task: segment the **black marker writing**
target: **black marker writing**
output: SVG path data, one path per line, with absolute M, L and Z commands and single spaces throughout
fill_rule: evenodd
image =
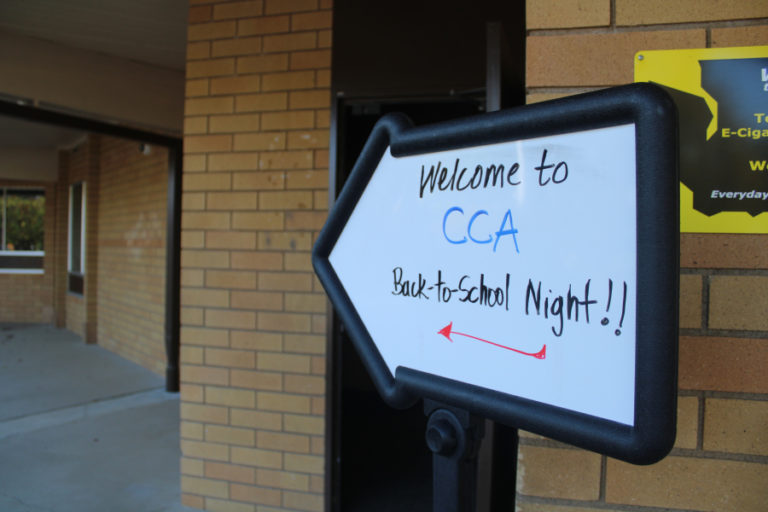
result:
M 502 188 L 506 185 L 515 186 L 521 183 L 515 176 L 520 167 L 518 163 L 513 163 L 509 168 L 505 168 L 504 164 L 492 164 L 485 167 L 476 164 L 474 170 L 470 174 L 467 167 L 462 167 L 458 157 L 455 161 L 453 171 L 449 172 L 448 168 L 443 166 L 439 160 L 436 165 L 431 165 L 429 171 L 426 171 L 426 166 L 422 164 L 421 171 L 419 197 L 423 199 L 425 191 L 431 193 L 448 190 L 453 191 L 463 191 L 467 189 L 492 188 Z
M 542 311 L 542 302 L 541 281 L 535 286 L 530 278 L 525 293 L 525 314 L 530 315 L 532 304 L 537 315 L 541 315 L 543 311 L 544 318 L 554 317 L 558 323 L 551 328 L 554 335 L 560 337 L 563 332 L 565 320 L 579 322 L 579 312 L 583 309 L 585 322 L 589 324 L 589 306 L 598 302 L 589 298 L 591 279 L 586 282 L 582 299 L 573 293 L 571 284 L 566 295 L 553 294 L 551 289 L 544 296 L 543 307 Z
M 417 281 L 403 280 L 403 269 L 400 267 L 395 267 L 392 272 L 393 274 L 393 288 L 392 295 L 399 295 L 405 297 L 411 297 L 429 300 L 429 298 L 424 292 L 427 282 L 419 272 Z
M 548 151 L 545 148 L 543 151 L 540 165 L 533 168 L 539 173 L 538 182 L 540 186 L 545 186 L 551 181 L 556 184 L 562 184 L 568 177 L 568 166 L 566 162 L 562 161 L 556 164 L 546 164 L 546 159 Z M 553 169 L 551 173 L 548 170 Z

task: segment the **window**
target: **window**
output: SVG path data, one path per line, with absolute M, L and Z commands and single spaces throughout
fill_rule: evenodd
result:
M 41 189 L 0 188 L 0 272 L 7 273 L 43 273 L 44 243 L 45 192 Z
M 69 204 L 69 224 L 68 255 L 68 290 L 73 293 L 82 294 L 84 288 L 83 283 L 83 279 L 85 268 L 85 183 L 79 182 L 74 184 L 70 185 Z

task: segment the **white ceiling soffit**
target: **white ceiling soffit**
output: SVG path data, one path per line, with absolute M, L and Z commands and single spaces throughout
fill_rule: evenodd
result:
M 180 71 L 184 71 L 185 61 L 188 0 L 0 0 L 0 29 L 80 49 L 93 51 Z

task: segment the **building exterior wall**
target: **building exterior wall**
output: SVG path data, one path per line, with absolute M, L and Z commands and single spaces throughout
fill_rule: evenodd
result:
M 0 322 L 39 323 L 49 323 L 53 321 L 54 315 L 53 299 L 54 295 L 55 255 L 54 243 L 55 237 L 55 221 L 57 202 L 56 187 L 50 183 L 23 181 L 0 180 L 0 187 L 27 187 L 45 190 L 44 238 L 43 243 L 45 254 L 43 261 L 43 274 L 22 274 L 0 273 Z
M 101 137 L 91 135 L 88 139 L 88 159 L 85 179 L 86 187 L 84 198 L 86 202 L 85 247 L 85 287 L 83 297 L 84 301 L 85 327 L 83 336 L 86 343 L 97 343 L 98 311 L 97 297 L 99 286 L 99 218 L 99 200 L 101 171 L 100 166 L 101 144 Z
M 52 223 L 51 259 L 52 304 L 50 321 L 83 337 L 86 342 L 95 343 L 159 374 L 165 374 L 166 360 L 164 339 L 165 309 L 165 288 L 168 150 L 161 147 L 153 147 L 149 155 L 141 154 L 138 142 L 90 134 L 82 144 L 71 150 L 61 151 L 59 155 L 59 181 L 54 185 L 56 201 L 51 205 Z M 69 186 L 80 181 L 86 183 L 86 233 L 84 294 L 68 292 L 68 248 Z
M 54 310 L 54 322 L 57 328 L 64 328 L 67 323 L 66 313 L 67 287 L 67 272 L 68 258 L 67 253 L 68 241 L 68 179 L 67 175 L 73 155 L 71 150 L 65 151 L 58 151 L 58 178 L 55 186 L 56 194 L 55 217 L 55 233 L 53 247 L 53 256 L 55 272 L 53 276 L 54 282 L 54 298 L 53 302 Z
M 634 466 L 525 433 L 521 440 L 517 488 L 519 512 L 584 512 L 588 510 L 631 510 L 758 511 L 768 508 L 768 376 L 763 369 L 768 358 L 768 325 L 765 314 L 768 297 L 768 243 L 765 235 L 681 234 L 680 341 L 678 428 L 676 445 L 669 457 L 650 467 Z M 677 2 L 618 0 L 576 0 L 565 2 L 529 0 L 527 4 L 527 72 L 528 102 L 533 102 L 633 81 L 633 54 L 641 50 L 763 45 L 768 41 L 768 3 L 752 1 L 722 3 L 714 0 L 689 0 Z
M 53 311 L 52 304 L 52 279 L 49 274 L 1 274 L 0 279 L 0 310 L 2 314 L 1 322 L 20 323 L 47 323 L 51 321 Z
M 312 272 L 310 251 L 327 211 L 330 87 L 331 0 L 274 0 L 238 2 L 191 0 L 189 17 L 182 216 L 181 373 L 182 500 L 185 505 L 212 510 L 262 511 L 291 510 L 319 511 L 323 509 L 326 299 Z
M 96 302 L 98 311 L 97 339 L 100 345 L 159 374 L 165 373 L 166 359 L 164 343 L 167 197 L 168 150 L 162 147 L 152 146 L 148 155 L 141 153 L 139 142 L 102 136 L 99 155 L 100 178 L 98 196 L 99 223 L 98 228 L 98 285 Z
M 310 247 L 326 215 L 328 182 L 330 42 L 332 0 L 268 0 L 260 1 L 190 0 L 186 89 L 182 234 L 182 398 L 181 415 L 183 504 L 201 509 L 243 511 L 321 511 L 324 505 L 325 298 L 310 269 Z M 613 510 L 759 511 L 768 503 L 764 482 L 768 480 L 768 378 L 762 370 L 768 355 L 768 325 L 765 320 L 768 259 L 764 235 L 683 235 L 681 239 L 680 366 L 677 444 L 670 456 L 653 466 L 637 467 L 523 432 L 518 463 L 518 512 Z M 763 2 L 680 1 L 572 0 L 561 2 L 527 1 L 527 101 L 531 102 L 632 82 L 635 51 L 763 44 L 768 40 L 768 12 Z
M 83 143 L 70 150 L 60 152 L 60 171 L 58 187 L 59 206 L 57 216 L 57 225 L 63 236 L 57 237 L 56 250 L 59 277 L 56 281 L 57 287 L 57 302 L 55 306 L 61 315 L 62 322 L 59 326 L 64 327 L 81 336 L 87 343 L 95 343 L 95 293 L 97 285 L 97 262 L 96 255 L 98 211 L 97 197 L 98 191 L 98 138 L 89 136 Z M 85 250 L 82 256 L 85 261 L 84 288 L 82 295 L 68 292 L 68 278 L 69 186 L 78 182 L 84 182 L 86 186 L 83 199 L 86 206 L 85 235 Z

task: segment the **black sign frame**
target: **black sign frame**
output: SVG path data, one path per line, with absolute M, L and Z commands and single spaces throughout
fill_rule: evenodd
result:
M 502 423 L 636 464 L 653 464 L 667 455 L 674 444 L 676 428 L 678 333 L 679 228 L 679 191 L 676 107 L 668 94 L 655 84 L 639 83 L 423 127 L 413 127 L 407 117 L 399 114 L 384 116 L 375 126 L 314 247 L 312 261 L 317 274 L 381 396 L 390 407 L 401 408 L 411 406 L 421 398 L 435 400 Z M 637 242 L 636 283 L 635 422 L 632 426 L 398 366 L 394 379 L 329 261 L 331 252 L 388 146 L 395 157 L 609 127 L 634 122 L 636 138 L 636 232 Z

